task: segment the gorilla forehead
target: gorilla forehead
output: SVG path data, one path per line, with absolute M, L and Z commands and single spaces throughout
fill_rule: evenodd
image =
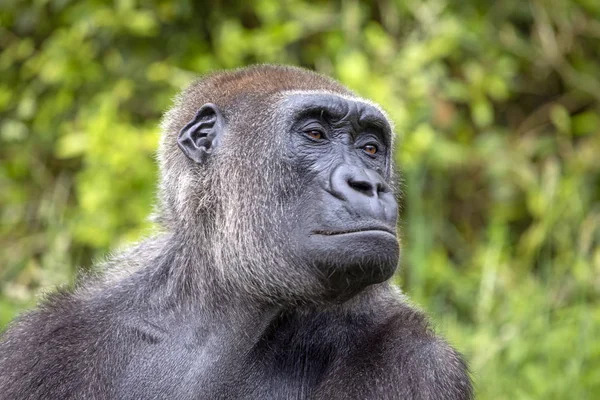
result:
M 343 106 L 344 103 L 348 105 L 353 104 L 364 109 L 366 112 L 373 112 L 383 119 L 390 123 L 389 117 L 380 105 L 374 102 L 355 95 L 346 94 L 325 90 L 285 90 L 281 92 L 284 100 L 287 100 L 295 98 L 306 102 L 307 104 L 312 99 L 317 105 L 326 105 L 332 102 Z

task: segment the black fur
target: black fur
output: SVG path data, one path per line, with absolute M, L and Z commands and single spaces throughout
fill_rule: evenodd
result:
M 392 192 L 392 129 L 381 109 L 357 97 L 337 82 L 305 70 L 290 67 L 261 66 L 208 76 L 185 91 L 165 118 L 160 154 L 161 185 L 156 217 L 162 231 L 100 265 L 101 275 L 82 277 L 74 289 L 52 294 L 36 309 L 14 321 L 0 340 L 0 399 L 471 399 L 472 391 L 466 365 L 458 353 L 431 332 L 424 314 L 410 306 L 405 297 L 387 282 L 398 260 L 398 245 L 395 236 L 396 207 Z

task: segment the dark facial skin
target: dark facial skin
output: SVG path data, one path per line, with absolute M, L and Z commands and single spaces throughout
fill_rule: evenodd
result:
M 296 164 L 310 179 L 306 192 L 300 202 L 299 219 L 300 225 L 295 226 L 298 252 L 304 260 L 322 271 L 326 286 L 330 288 L 332 297 L 346 298 L 369 285 L 387 280 L 394 273 L 398 260 L 399 251 L 396 236 L 397 204 L 389 184 L 390 168 L 391 129 L 385 117 L 376 107 L 361 101 L 348 99 L 332 94 L 292 94 L 285 100 L 292 112 L 292 118 L 288 152 L 291 162 Z

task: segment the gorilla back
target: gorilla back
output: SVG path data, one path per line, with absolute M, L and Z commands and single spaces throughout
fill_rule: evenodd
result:
M 397 206 L 392 188 L 392 124 L 378 105 L 359 97 L 335 81 L 303 69 L 278 66 L 259 66 L 206 76 L 185 90 L 164 118 L 160 155 L 161 178 L 156 217 L 161 232 L 104 262 L 100 275 L 83 277 L 73 289 L 52 294 L 39 307 L 12 323 L 0 341 L 0 399 L 471 399 L 472 389 L 465 364 L 457 353 L 430 330 L 425 315 L 409 306 L 404 296 L 387 282 L 394 272 L 400 255 L 396 233 Z

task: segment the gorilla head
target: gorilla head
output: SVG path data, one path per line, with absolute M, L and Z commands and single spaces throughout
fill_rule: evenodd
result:
M 384 281 L 392 275 L 398 262 L 399 251 L 396 236 L 397 205 L 390 186 L 392 131 L 389 120 L 378 106 L 357 96 L 335 81 L 303 69 L 274 66 L 258 66 L 252 68 L 216 74 L 193 84 L 177 99 L 175 107 L 164 118 L 160 158 L 162 173 L 158 219 L 187 244 L 195 246 L 194 256 L 215 270 L 209 273 L 219 284 L 278 302 L 306 302 L 343 301 L 370 285 Z

